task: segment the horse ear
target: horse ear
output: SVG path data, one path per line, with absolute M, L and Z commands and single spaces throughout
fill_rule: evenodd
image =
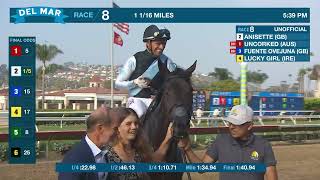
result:
M 192 66 L 191 66 L 187 69 L 186 70 L 187 73 L 191 76 L 196 67 L 197 61 L 197 59 L 193 64 Z
M 160 59 L 158 62 L 158 66 L 160 74 L 164 77 L 168 75 L 170 72 L 167 67 L 167 60 L 165 60 L 164 64 Z

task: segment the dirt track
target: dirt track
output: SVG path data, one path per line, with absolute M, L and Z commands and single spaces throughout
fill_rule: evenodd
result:
M 277 167 L 280 180 L 315 180 L 320 179 L 320 170 L 318 169 L 320 166 L 320 144 L 310 144 L 308 145 L 301 145 L 279 146 L 274 146 L 274 150 L 278 161 L 278 165 Z M 55 172 L 55 162 L 41 162 L 36 165 L 14 165 L 0 164 L 0 180 L 41 180 L 45 179 L 52 180 L 57 179 L 57 175 Z M 209 173 L 203 174 L 191 173 L 192 177 L 192 180 L 214 180 L 218 179 L 218 173 Z M 197 152 L 200 154 L 204 153 L 203 152 Z M 187 179 L 186 177 L 183 179 Z

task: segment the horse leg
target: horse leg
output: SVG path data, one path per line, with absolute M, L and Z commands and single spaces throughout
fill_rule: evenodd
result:
M 162 180 L 182 180 L 183 173 L 179 172 L 180 173 L 166 173 L 162 178 Z
M 155 173 L 149 174 L 151 180 L 182 180 L 183 173 L 180 172 L 176 173 L 172 173 L 166 172 L 164 173 Z
M 172 143 L 169 150 L 168 149 L 167 156 L 167 162 L 176 163 L 183 163 L 182 154 L 180 149 L 178 148 L 176 143 Z M 179 172 L 175 173 L 165 173 L 162 180 L 182 180 L 183 173 L 182 172 Z
M 150 179 L 153 180 L 166 180 L 162 178 L 165 176 L 163 174 L 165 173 L 149 173 Z

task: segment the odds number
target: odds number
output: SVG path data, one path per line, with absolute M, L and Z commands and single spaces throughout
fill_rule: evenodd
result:
M 29 150 L 24 150 L 23 155 L 25 156 L 29 156 L 31 153 L 31 151 Z
M 25 48 L 25 54 L 28 54 L 30 52 L 29 49 L 30 48 Z

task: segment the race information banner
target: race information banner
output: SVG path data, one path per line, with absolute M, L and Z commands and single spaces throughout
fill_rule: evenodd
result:
M 117 22 L 138 23 L 218 23 L 310 23 L 310 8 L 67 8 L 45 7 L 26 7 L 24 8 L 10 8 L 10 22 L 13 23 L 113 23 Z

